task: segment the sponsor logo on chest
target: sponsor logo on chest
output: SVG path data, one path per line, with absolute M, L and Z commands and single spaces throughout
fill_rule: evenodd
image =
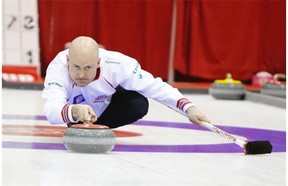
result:
M 83 95 L 81 94 L 76 96 L 73 98 L 73 104 L 78 104 L 85 101 L 85 99 Z
M 108 96 L 106 95 L 100 95 L 94 99 L 93 103 L 101 102 L 105 101 Z

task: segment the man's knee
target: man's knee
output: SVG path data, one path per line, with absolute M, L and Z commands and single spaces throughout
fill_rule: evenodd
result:
M 140 119 L 144 117 L 148 112 L 149 107 L 149 103 L 147 98 L 143 97 L 142 99 L 137 100 L 137 104 L 136 102 L 133 109 L 131 109 L 131 111 L 136 118 Z

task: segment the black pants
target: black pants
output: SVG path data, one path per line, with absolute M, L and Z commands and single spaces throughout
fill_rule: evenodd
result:
M 117 87 L 116 92 L 112 95 L 111 102 L 104 112 L 102 114 L 95 123 L 96 124 L 100 124 L 108 126 L 110 128 L 116 128 L 125 125 L 130 124 L 140 119 L 146 115 L 148 111 L 149 104 L 147 98 L 135 91 L 132 91 L 126 90 L 121 87 Z M 67 126 L 69 127 L 76 123 L 68 123 Z

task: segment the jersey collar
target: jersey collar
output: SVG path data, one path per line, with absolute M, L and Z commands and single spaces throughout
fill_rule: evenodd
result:
M 98 80 L 100 76 L 101 71 L 100 67 L 98 68 L 97 69 L 96 75 L 94 80 Z

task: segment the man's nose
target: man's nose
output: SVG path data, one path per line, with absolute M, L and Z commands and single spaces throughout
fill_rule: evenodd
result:
M 79 77 L 81 78 L 85 76 L 85 74 L 84 70 L 80 70 L 79 73 Z

